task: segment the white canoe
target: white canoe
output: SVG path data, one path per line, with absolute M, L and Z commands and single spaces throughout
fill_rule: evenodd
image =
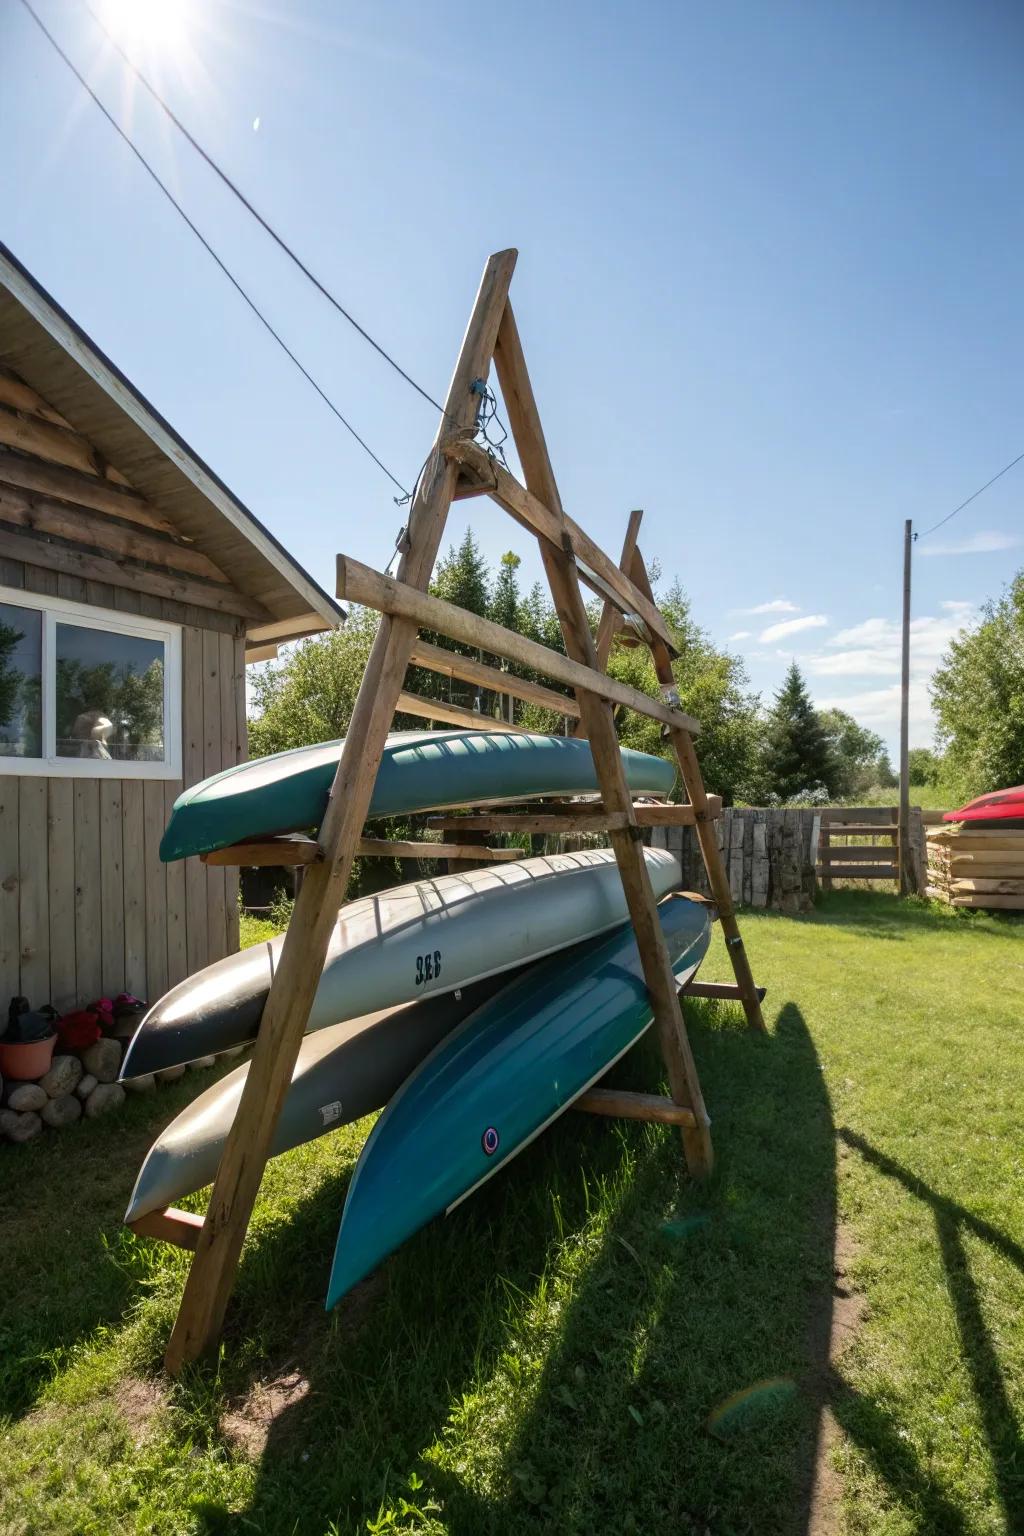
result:
M 348 904 L 339 913 L 306 1030 L 312 1032 L 435 994 L 443 994 L 534 960 L 611 929 L 628 915 L 614 853 L 600 849 L 535 858 L 407 884 Z M 212 964 L 172 989 L 146 1014 L 126 1053 L 121 1076 L 128 1079 L 240 1045 L 255 1038 L 283 937 Z M 645 849 L 645 859 L 657 899 L 677 884 L 678 865 L 667 849 Z

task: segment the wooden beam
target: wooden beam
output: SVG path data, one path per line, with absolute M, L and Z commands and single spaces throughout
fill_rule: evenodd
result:
M 271 642 L 283 643 L 315 633 L 328 631 L 332 628 L 321 615 L 311 611 L 288 618 L 248 627 L 246 633 L 246 646 L 260 645 Z
M 413 649 L 412 663 L 432 670 L 440 674 L 477 684 L 495 692 L 509 694 L 574 719 L 579 717 L 579 708 L 574 698 L 558 693 L 530 680 L 523 679 L 469 657 L 417 639 Z
M 82 506 L 170 534 L 178 535 L 176 527 L 139 494 L 123 485 L 21 455 L 0 447 L 0 480 L 7 485 L 53 497 L 77 506 Z
M 550 812 L 490 812 L 478 814 L 433 816 L 427 819 L 429 829 L 448 831 L 466 830 L 499 833 L 567 833 L 593 831 L 619 830 L 629 824 L 630 818 L 624 813 L 611 813 L 601 804 L 577 806 Z M 636 826 L 693 826 L 696 821 L 696 813 L 691 805 L 633 805 L 631 819 Z M 720 797 L 708 797 L 718 801 L 718 810 L 711 813 L 712 818 L 721 812 Z
M 288 836 L 272 836 L 250 839 L 199 855 L 202 862 L 210 866 L 222 867 L 302 867 L 318 862 L 323 855 L 317 840 L 299 835 Z
M 681 1127 L 687 1165 L 694 1178 L 709 1176 L 713 1163 L 710 1126 L 689 1041 L 638 829 L 632 824 L 632 804 L 606 686 L 594 691 L 597 657 L 580 590 L 576 565 L 560 542 L 540 538 L 539 546 L 569 657 L 584 671 L 576 690 L 604 804 L 613 813 L 626 813 L 627 827 L 609 833 L 617 861 L 674 1101 L 692 1112 L 694 1125 Z M 561 521 L 563 511 L 511 304 L 507 304 L 499 329 L 494 361 L 511 429 L 528 489 Z
M 606 601 L 599 624 L 595 642 L 597 661 L 600 670 L 606 670 L 613 640 L 618 621 L 617 610 L 611 603 Z M 639 531 L 643 516 L 643 509 L 635 509 L 630 512 L 618 567 L 628 576 L 632 565 L 633 554 L 637 546 Z
M 518 848 L 493 848 L 480 845 L 421 841 L 405 841 L 385 839 L 361 838 L 357 849 L 359 856 L 428 860 L 454 859 L 487 863 L 510 862 L 526 857 L 525 851 Z
M 0 364 L 0 402 L 16 410 L 27 412 L 69 430 L 73 430 L 70 422 L 54 409 L 33 389 L 11 370 Z
M 149 1213 L 128 1224 L 130 1228 L 136 1235 L 170 1243 L 188 1250 L 196 1251 L 205 1220 L 201 1215 L 172 1207 Z
M 709 803 L 691 735 L 684 730 L 672 729 L 670 736 L 688 798 L 698 813 L 696 832 L 737 985 L 740 991 L 747 1020 L 751 1027 L 764 1031 L 765 1027 L 759 999 L 735 913 L 729 879 L 725 871 L 714 828 L 707 814 Z M 671 701 L 677 696 L 670 655 L 655 638 L 651 648 L 655 669 L 665 697 Z M 639 548 L 634 551 L 632 572 L 634 581 L 650 594 L 651 590 L 644 560 Z
M 179 572 L 227 585 L 229 579 L 217 565 L 198 550 L 170 538 L 113 522 L 109 518 L 30 493 L 7 488 L 0 484 L 0 522 L 15 528 L 25 528 L 40 535 L 57 537 L 109 553 L 116 557 L 137 560 L 157 565 L 172 574 Z
M 78 432 L 43 420 L 38 417 L 13 410 L 0 403 L 0 444 L 13 448 L 102 479 L 115 479 L 122 483 L 127 483 L 119 473 L 111 469 L 93 445 Z
M 743 1001 L 743 996 L 738 985 L 726 983 L 700 982 L 694 980 L 681 987 L 681 995 L 701 999 Z M 766 991 L 766 987 L 757 987 L 755 990 L 759 1001 L 763 1001 Z
M 193 578 L 158 572 L 114 558 L 74 549 L 23 533 L 0 528 L 0 556 L 6 557 L 89 580 L 106 583 L 241 617 L 268 618 L 268 612 L 262 604 L 244 595 L 232 586 L 215 583 L 204 584 Z
M 556 515 L 544 501 L 521 484 L 501 465 L 491 458 L 480 444 L 462 437 L 448 444 L 445 451 L 459 463 L 467 466 L 482 480 L 491 479 L 489 493 L 518 522 L 552 546 L 569 552 L 586 566 L 577 573 L 585 582 L 591 573 L 600 579 L 599 595 L 615 603 L 622 613 L 639 614 L 652 633 L 660 639 L 674 657 L 677 653 L 675 639 L 655 604 L 634 583 L 567 514 Z
M 494 730 L 506 733 L 527 734 L 524 727 L 516 726 L 463 707 L 414 694 L 404 690 L 400 693 L 397 705 L 398 711 L 431 721 L 440 721 L 473 729 L 488 731 Z
M 236 1116 L 225 1143 L 209 1207 L 165 1360 L 171 1374 L 212 1346 L 220 1335 L 238 1260 L 280 1112 L 287 1093 L 339 907 L 342 902 L 416 634 L 414 623 L 386 618 L 380 623 L 360 686 L 319 836 L 326 857 L 306 870 L 277 965 Z M 425 588 L 437 557 L 457 477 L 457 466 L 442 453 L 448 435 L 474 427 L 479 399 L 474 383 L 487 377 L 499 321 L 505 306 L 516 253 L 506 250 L 488 261 L 449 389 L 435 443 L 422 472 L 409 514 L 408 542 L 398 570 L 402 583 Z
M 244 660 L 247 665 L 278 658 L 279 646 L 275 644 L 265 644 L 253 647 L 246 647 L 244 653 Z
M 610 813 L 600 807 L 596 815 L 582 808 L 578 813 L 565 812 L 510 815 L 498 813 L 460 816 L 440 816 L 427 818 L 428 829 L 452 832 L 483 832 L 496 834 L 548 834 L 601 833 L 612 829 L 620 830 L 629 825 L 629 818 L 625 812 Z
M 596 1088 L 588 1091 L 575 1101 L 572 1107 L 583 1112 L 608 1117 L 625 1118 L 671 1125 L 692 1130 L 698 1125 L 693 1111 L 669 1098 L 657 1095 L 620 1090 Z
M 700 730 L 696 720 L 569 657 L 393 578 L 380 573 L 345 555 L 337 556 L 337 595 L 444 634 L 461 642 L 507 658 L 569 686 L 606 699 L 695 735 Z

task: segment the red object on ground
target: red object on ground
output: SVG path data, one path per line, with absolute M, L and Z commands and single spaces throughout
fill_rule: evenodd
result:
M 69 1050 L 81 1050 L 92 1044 L 101 1037 L 102 1031 L 101 1017 L 95 1008 L 90 1008 L 72 1011 L 60 1018 L 57 1022 L 56 1028 L 62 1047 Z
M 943 817 L 944 822 L 973 822 L 980 821 L 993 822 L 1007 820 L 1024 821 L 1024 784 L 978 797 L 958 810 L 946 812 Z
M 41 1041 L 0 1043 L 0 1075 L 13 1081 L 35 1081 L 49 1070 L 56 1043 L 58 1037 L 56 1033 Z

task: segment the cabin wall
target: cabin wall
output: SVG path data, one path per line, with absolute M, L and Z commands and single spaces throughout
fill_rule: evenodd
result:
M 0 1006 L 19 993 L 37 1004 L 50 1000 L 60 1009 L 125 990 L 152 1001 L 174 983 L 238 947 L 237 870 L 205 867 L 197 858 L 164 866 L 157 849 L 172 803 L 183 788 L 243 759 L 246 754 L 244 650 L 243 623 L 237 616 L 121 585 L 92 580 L 45 566 L 48 545 L 39 543 L 40 564 L 0 557 L 0 585 L 171 622 L 182 626 L 182 679 L 183 781 L 0 776 Z

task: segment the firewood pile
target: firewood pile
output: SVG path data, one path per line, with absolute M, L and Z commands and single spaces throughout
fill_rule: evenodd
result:
M 927 895 L 957 907 L 1000 910 L 1024 910 L 1024 829 L 997 830 L 990 826 L 973 829 L 969 823 L 952 823 L 930 828 L 927 834 Z
M 0 1138 L 16 1143 L 28 1142 L 46 1129 L 59 1130 L 76 1122 L 117 1111 L 126 1101 L 127 1094 L 151 1092 L 158 1084 L 178 1080 L 188 1069 L 184 1064 L 120 1083 L 118 1077 L 124 1052 L 148 1005 L 124 993 L 114 1000 L 104 998 L 62 1016 L 48 1006 L 33 1011 L 25 998 L 11 999 L 6 1032 L 0 1038 Z M 211 1068 L 216 1058 L 208 1055 L 189 1064 L 192 1069 Z

